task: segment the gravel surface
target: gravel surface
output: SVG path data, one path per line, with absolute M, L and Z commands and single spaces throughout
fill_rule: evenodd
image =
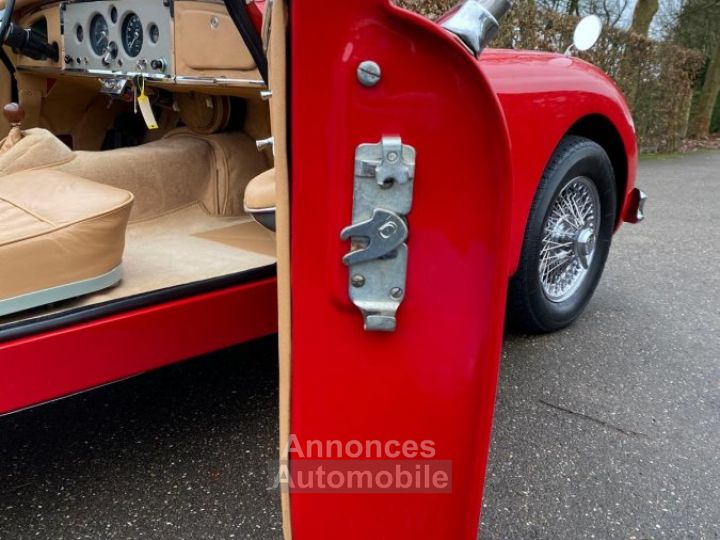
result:
M 584 317 L 572 329 L 546 337 L 507 336 L 481 533 L 483 538 L 720 538 L 720 226 L 720 153 L 698 153 L 678 158 L 643 161 L 639 183 L 649 194 L 648 221 L 639 227 L 626 226 L 618 235 L 602 285 Z M 276 492 L 268 489 L 277 446 L 277 370 L 274 338 L 179 365 L 0 420 L 0 539 L 31 538 L 169 538 L 280 538 L 280 518 Z

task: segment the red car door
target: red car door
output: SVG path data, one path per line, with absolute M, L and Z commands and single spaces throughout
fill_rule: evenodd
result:
M 505 309 L 511 189 L 511 167 L 505 121 L 496 97 L 473 56 L 452 36 L 436 24 L 394 6 L 387 0 L 345 0 L 321 3 L 298 1 L 289 4 L 289 77 L 291 208 L 292 347 L 289 432 L 280 439 L 289 443 L 290 466 L 284 479 L 291 495 L 287 528 L 295 539 L 476 538 L 494 406 Z

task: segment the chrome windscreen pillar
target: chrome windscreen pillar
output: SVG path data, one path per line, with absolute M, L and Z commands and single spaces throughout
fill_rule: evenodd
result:
M 499 29 L 499 22 L 511 7 L 511 0 L 465 0 L 465 2 L 453 11 L 442 23 L 442 27 L 457 36 L 470 50 L 477 58 L 491 40 L 497 36 Z

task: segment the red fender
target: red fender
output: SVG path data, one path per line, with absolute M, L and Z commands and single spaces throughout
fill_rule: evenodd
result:
M 607 149 L 614 161 L 621 184 L 619 190 L 618 227 L 628 216 L 636 175 L 638 154 L 635 128 L 631 113 L 619 88 L 608 76 L 596 67 L 579 59 L 551 53 L 507 50 L 487 50 L 479 60 L 501 102 L 511 136 L 514 183 L 510 273 L 516 272 L 519 262 L 531 206 L 544 171 L 561 140 L 580 120 L 591 118 L 604 120 L 618 136 L 618 148 Z M 596 139 L 603 131 L 598 125 L 583 135 Z

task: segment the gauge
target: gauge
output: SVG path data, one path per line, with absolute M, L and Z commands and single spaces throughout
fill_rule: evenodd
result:
M 152 24 L 150 27 L 149 31 L 150 35 L 150 39 L 154 44 L 158 43 L 160 36 L 160 32 L 159 28 L 156 24 Z
M 143 43 L 143 29 L 141 19 L 135 14 L 131 12 L 124 20 L 122 27 L 122 42 L 125 52 L 131 57 L 135 57 L 139 55 L 142 49 Z
M 107 21 L 102 15 L 97 14 L 91 19 L 90 32 L 91 49 L 99 56 L 104 55 L 109 45 L 109 30 Z

